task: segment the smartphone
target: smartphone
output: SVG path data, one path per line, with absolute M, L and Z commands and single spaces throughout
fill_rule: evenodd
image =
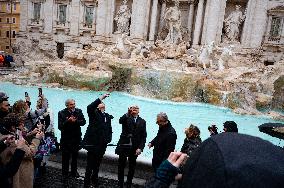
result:
M 42 96 L 42 88 L 38 88 L 39 94 L 39 96 Z
M 19 140 L 20 136 L 20 130 L 18 128 L 16 131 L 15 140 Z
M 26 93 L 25 91 L 25 97 L 28 97 L 29 96 L 27 91 Z

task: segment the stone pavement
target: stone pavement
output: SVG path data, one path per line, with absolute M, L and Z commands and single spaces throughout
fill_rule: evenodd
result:
M 41 178 L 37 178 L 35 181 L 34 188 L 62 188 L 64 187 L 62 181 L 61 182 L 62 177 L 61 172 L 61 165 L 60 163 L 48 162 L 48 166 L 46 170 L 46 172 Z M 107 174 L 103 172 L 100 172 L 99 175 L 100 179 L 99 180 L 99 184 L 98 188 L 118 188 L 117 183 L 118 185 L 116 174 Z M 72 188 L 83 188 L 84 173 L 84 169 L 80 168 L 78 170 L 80 177 L 76 179 L 70 177 L 69 180 L 69 187 Z M 144 183 L 145 183 L 145 180 L 135 178 L 133 181 L 134 183 L 133 188 L 142 188 Z M 103 166 L 101 169 L 103 170 Z

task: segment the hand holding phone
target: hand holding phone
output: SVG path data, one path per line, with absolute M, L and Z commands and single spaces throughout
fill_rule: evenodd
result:
M 43 96 L 42 95 L 42 88 L 38 88 L 39 93 L 39 97 Z

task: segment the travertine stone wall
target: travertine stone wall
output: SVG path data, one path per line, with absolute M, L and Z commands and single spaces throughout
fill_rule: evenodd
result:
M 29 25 L 30 21 L 33 17 L 33 9 L 32 0 L 21 0 L 21 12 L 20 37 L 27 38 L 27 40 L 36 39 L 41 40 L 40 44 L 43 49 L 56 48 L 56 43 L 59 42 L 65 43 L 65 50 L 72 48 L 81 48 L 85 44 L 95 45 L 101 42 L 106 44 L 115 43 L 118 34 L 115 31 L 115 25 L 114 18 L 117 11 L 123 0 L 42 0 L 42 6 L 41 15 L 42 23 L 38 25 Z M 265 35 L 269 34 L 270 29 L 268 23 L 268 10 L 284 4 L 284 0 L 241 0 L 243 1 L 233 0 L 229 1 L 225 0 L 180 0 L 181 21 L 182 29 L 185 29 L 189 37 L 185 38 L 184 41 L 190 43 L 194 48 L 214 41 L 218 45 L 223 43 L 222 38 L 224 34 L 224 20 L 234 9 L 235 4 L 240 4 L 242 13 L 246 12 L 246 16 L 245 21 L 241 23 L 240 34 L 240 45 L 246 48 L 251 48 L 260 47 L 264 41 Z M 130 31 L 129 38 L 132 42 L 147 41 L 155 42 L 159 33 L 163 27 L 167 27 L 164 18 L 165 11 L 170 7 L 175 5 L 173 1 L 165 0 L 128 0 L 127 4 L 131 10 Z M 95 5 L 93 15 L 93 23 L 92 27 L 88 27 L 84 26 L 84 10 L 85 3 Z M 58 20 L 58 3 L 63 3 L 67 5 L 67 24 L 59 26 L 55 22 Z

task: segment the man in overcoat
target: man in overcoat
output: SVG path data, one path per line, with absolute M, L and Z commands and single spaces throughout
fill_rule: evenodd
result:
M 62 169 L 63 181 L 67 181 L 68 174 L 69 170 L 69 161 L 71 156 L 72 156 L 71 168 L 71 176 L 76 177 L 78 177 L 77 166 L 77 164 L 78 152 L 80 148 L 79 146 L 81 142 L 81 126 L 84 126 L 86 123 L 86 121 L 83 114 L 81 109 L 76 108 L 75 100 L 73 99 L 67 99 L 65 103 L 66 107 L 66 108 L 58 112 L 58 128 L 61 132 L 61 138 L 60 142 L 62 151 Z
M 127 157 L 129 162 L 129 169 L 127 179 L 127 187 L 130 188 L 132 184 L 132 180 L 135 172 L 136 160 L 143 150 L 145 146 L 147 134 L 146 129 L 146 121 L 139 116 L 139 107 L 136 105 L 129 107 L 128 112 L 119 119 L 119 123 L 122 124 L 122 132 L 115 152 L 119 157 L 118 173 L 119 187 L 123 188 L 124 180 L 124 169 L 126 165 Z
M 169 154 L 175 150 L 176 141 L 177 137 L 175 129 L 172 127 L 171 123 L 168 119 L 168 117 L 166 113 L 161 112 L 157 115 L 157 119 L 156 123 L 158 124 L 159 128 L 157 135 L 148 145 L 149 148 L 154 147 L 153 154 L 152 162 L 152 166 L 155 172 L 162 162 L 168 158 Z
M 98 185 L 98 175 L 100 164 L 107 148 L 107 144 L 111 142 L 112 138 L 112 134 L 111 119 L 113 119 L 113 116 L 105 112 L 105 104 L 101 101 L 110 95 L 108 94 L 104 94 L 93 102 L 87 107 L 87 111 L 89 118 L 89 124 L 85 135 L 83 141 L 83 147 L 88 151 L 87 156 L 87 164 L 84 182 L 84 187 L 90 187 L 91 181 L 95 186 Z

